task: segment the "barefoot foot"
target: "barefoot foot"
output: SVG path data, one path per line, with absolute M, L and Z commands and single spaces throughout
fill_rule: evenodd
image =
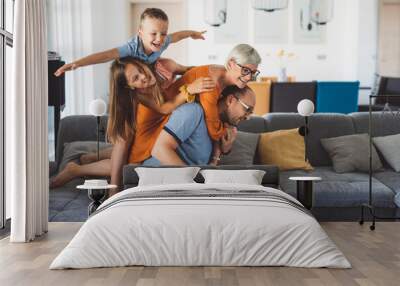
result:
M 73 179 L 79 176 L 78 171 L 78 170 L 80 166 L 74 162 L 69 162 L 63 170 L 57 174 L 54 178 L 50 180 L 50 184 L 49 187 L 51 188 L 55 188 L 60 187 L 64 185 Z

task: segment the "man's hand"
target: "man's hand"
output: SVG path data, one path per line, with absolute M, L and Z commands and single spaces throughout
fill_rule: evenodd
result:
M 57 70 L 54 74 L 54 75 L 58 77 L 65 73 L 67 71 L 73 70 L 78 68 L 78 65 L 75 63 L 67 63 L 69 64 L 65 64 Z
M 233 143 L 235 140 L 237 136 L 237 128 L 235 127 L 228 127 L 226 133 L 221 139 L 221 150 L 223 154 L 226 153 L 227 153 L 231 150 Z
M 190 36 L 191 38 L 197 40 L 195 39 L 200 39 L 205 40 L 205 38 L 203 34 L 204 34 L 208 31 L 205 30 L 204 31 L 200 31 L 200 32 L 197 31 L 193 31 L 191 35 Z

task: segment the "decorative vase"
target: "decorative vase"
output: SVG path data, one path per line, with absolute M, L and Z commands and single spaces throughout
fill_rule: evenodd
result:
M 286 67 L 282 67 L 279 72 L 278 79 L 279 82 L 287 82 L 288 78 L 287 79 L 287 74 Z

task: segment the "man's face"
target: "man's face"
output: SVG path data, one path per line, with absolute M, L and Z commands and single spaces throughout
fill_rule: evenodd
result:
M 254 92 L 250 90 L 243 95 L 239 97 L 233 95 L 228 95 L 226 102 L 226 110 L 221 114 L 222 118 L 221 119 L 225 121 L 229 124 L 233 126 L 237 126 L 240 122 L 240 121 L 248 119 L 253 112 L 256 101 Z
M 150 53 L 160 51 L 160 50 L 164 43 L 168 32 L 168 22 L 158 19 L 147 17 L 142 21 L 139 31 L 139 35 L 141 39 L 146 53 Z

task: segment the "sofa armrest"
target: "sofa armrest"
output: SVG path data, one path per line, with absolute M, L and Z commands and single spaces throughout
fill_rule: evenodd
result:
M 215 169 L 234 170 L 253 169 L 262 170 L 266 171 L 266 172 L 262 180 L 262 185 L 265 186 L 277 188 L 279 185 L 279 167 L 272 165 L 224 165 L 216 166 L 206 165 L 198 166 L 202 169 Z M 123 181 L 124 189 L 135 187 L 138 185 L 139 178 L 137 174 L 134 169 L 142 165 L 139 165 L 130 164 L 123 167 Z M 203 183 L 204 179 L 200 173 L 196 176 L 195 181 L 199 183 Z M 159 166 L 156 168 L 175 167 L 185 167 L 183 166 Z M 154 168 L 153 166 L 149 168 Z

